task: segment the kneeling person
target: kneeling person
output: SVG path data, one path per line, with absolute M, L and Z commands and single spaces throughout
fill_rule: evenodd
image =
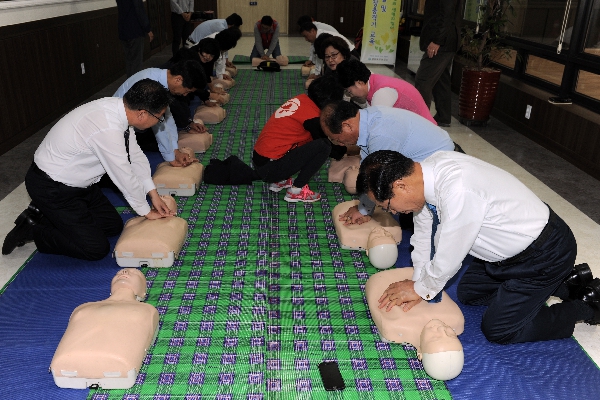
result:
M 2 250 L 3 254 L 10 254 L 15 247 L 27 241 L 34 240 L 39 251 L 43 253 L 58 254 L 86 260 L 98 260 L 106 256 L 110 249 L 107 237 L 118 235 L 124 226 L 121 217 L 97 185 L 103 174 L 108 174 L 135 212 L 150 219 L 165 217 L 173 214 L 158 195 L 151 176 L 149 162 L 139 147 L 132 127 L 142 130 L 152 127 L 163 117 L 171 98 L 167 90 L 158 82 L 148 79 L 144 79 L 134 84 L 125 94 L 123 98 L 103 98 L 80 106 L 63 117 L 49 132 L 35 152 L 34 161 L 26 175 L 25 184 L 32 201 L 30 207 L 23 212 L 16 221 L 17 226 L 7 235 Z M 147 193 L 155 209 L 151 210 L 146 198 Z

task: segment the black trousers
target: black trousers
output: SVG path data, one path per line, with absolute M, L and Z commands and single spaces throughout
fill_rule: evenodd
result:
M 126 75 L 128 78 L 136 73 L 142 69 L 143 57 L 144 46 L 145 40 L 145 36 L 140 36 L 142 37 L 135 38 L 128 41 L 121 41 L 124 52 L 125 57 L 126 71 Z
M 458 299 L 463 303 L 469 305 L 489 305 L 484 314 L 481 326 L 484 334 L 489 341 L 503 344 L 569 338 L 572 334 L 577 320 L 574 303 L 566 302 L 546 307 L 545 302 L 553 294 L 573 268 L 577 251 L 574 235 L 564 221 L 550 210 L 552 216 L 545 229 L 552 230 L 543 244 L 536 241 L 519 255 L 498 263 L 489 263 L 475 258 L 460 281 L 457 291 Z
M 415 86 L 423 98 L 428 108 L 431 106 L 431 101 L 435 101 L 436 114 L 435 118 L 438 122 L 447 123 L 451 123 L 451 77 L 450 73 L 454 52 L 439 52 L 433 58 L 429 58 L 426 52 L 422 57 L 415 79 Z
M 318 139 L 288 151 L 284 156 L 276 160 L 270 161 L 254 151 L 253 162 L 256 171 L 263 181 L 270 183 L 281 181 L 288 178 L 297 173 L 299 174 L 294 181 L 294 187 L 303 187 L 320 168 L 324 164 L 328 157 L 331 149 L 331 142 L 327 139 Z
M 124 227 L 121 217 L 96 184 L 86 188 L 77 188 L 68 186 L 53 180 L 33 164 L 26 174 L 25 183 L 28 192 L 33 202 L 40 210 L 44 217 L 33 229 L 34 240 L 39 251 L 43 253 L 58 254 L 86 260 L 98 260 L 103 258 L 110 252 L 110 247 L 107 237 L 119 235 Z
M 179 49 L 181 44 L 185 44 L 186 39 L 189 35 L 188 31 L 189 31 L 186 27 L 187 23 L 181 14 L 171 12 L 171 21 L 173 37 L 172 42 L 172 54 L 175 55 Z

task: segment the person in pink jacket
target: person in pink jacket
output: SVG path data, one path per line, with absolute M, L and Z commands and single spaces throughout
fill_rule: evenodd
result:
M 378 105 L 399 108 L 411 111 L 425 118 L 437 126 L 437 123 L 432 116 L 422 97 L 416 88 L 405 80 L 372 73 L 362 62 L 355 60 L 345 60 L 338 65 L 336 70 L 341 84 L 353 97 L 367 100 L 368 104 L 372 106 Z

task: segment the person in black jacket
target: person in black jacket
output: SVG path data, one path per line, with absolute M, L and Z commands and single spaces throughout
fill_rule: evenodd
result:
M 126 67 L 126 74 L 128 78 L 142 69 L 144 45 L 144 38 L 147 34 L 151 42 L 154 36 L 151 30 L 150 23 L 145 10 L 144 5 L 142 0 L 116 0 L 118 11 L 118 37 L 122 44 L 124 50 Z
M 459 47 L 460 37 L 461 0 L 428 0 L 425 4 L 423 25 L 420 38 L 420 49 L 425 52 L 421 60 L 415 79 L 415 86 L 422 96 L 427 106 L 430 107 L 433 98 L 437 113 L 434 117 L 440 127 L 449 127 L 451 122 L 451 83 L 450 70 L 453 58 Z

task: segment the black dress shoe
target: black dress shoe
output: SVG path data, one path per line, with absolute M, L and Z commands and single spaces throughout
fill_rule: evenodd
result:
M 566 277 L 564 281 L 569 291 L 569 299 L 572 300 L 580 298 L 580 295 L 582 291 L 593 279 L 592 271 L 587 263 L 582 263 L 584 264 L 575 265 L 569 276 Z
M 583 321 L 590 325 L 596 325 L 600 324 L 600 302 L 596 301 L 596 302 L 587 303 L 592 309 L 594 312 L 594 316 L 589 320 Z
M 30 214 L 31 218 L 32 217 L 39 222 L 39 221 L 43 215 L 42 213 L 32 201 L 28 206 L 27 210 L 29 210 Z
M 581 292 L 580 299 L 587 303 L 600 302 L 600 278 L 595 278 L 587 285 L 583 288 Z
M 32 227 L 38 223 L 35 218 L 31 216 L 31 212 L 27 209 L 19 215 L 15 221 L 15 226 L 7 235 L 4 241 L 2 249 L 2 255 L 9 255 L 17 246 L 22 246 L 27 242 L 33 240 L 33 236 Z

